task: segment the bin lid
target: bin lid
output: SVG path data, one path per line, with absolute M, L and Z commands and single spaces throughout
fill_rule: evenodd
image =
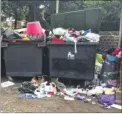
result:
M 73 28 L 75 28 L 77 30 L 85 30 L 90 29 L 93 31 L 91 32 L 99 33 L 100 29 L 101 21 L 101 8 L 96 8 L 92 9 L 89 9 L 74 11 L 62 13 L 54 14 L 51 15 L 51 24 L 52 28 L 62 27 L 66 29 L 70 27 Z

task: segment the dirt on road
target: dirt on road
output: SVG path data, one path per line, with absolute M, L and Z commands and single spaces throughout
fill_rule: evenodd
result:
M 111 113 L 119 113 L 122 111 L 114 108 L 106 109 L 102 108 L 101 105 L 97 104 L 85 103 L 84 102 L 79 100 L 71 101 L 67 101 L 62 98 L 64 97 L 57 96 L 49 98 L 37 99 L 20 99 L 18 98 L 19 94 L 18 90 L 16 86 L 11 86 L 13 87 L 10 87 L 2 89 L 0 96 L 0 111 L 3 112 L 10 112 L 8 113 L 17 112 L 21 113 L 23 112 L 27 113 L 28 112 L 39 112 L 57 113 L 65 113 L 63 112 L 72 113 L 70 112 L 79 113 Z

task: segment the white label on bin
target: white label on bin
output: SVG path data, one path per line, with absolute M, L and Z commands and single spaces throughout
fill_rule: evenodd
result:
M 75 58 L 75 55 L 70 52 L 68 52 L 67 59 L 72 60 L 76 59 Z

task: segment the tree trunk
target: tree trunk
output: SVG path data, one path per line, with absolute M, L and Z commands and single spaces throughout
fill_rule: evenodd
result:
M 15 12 L 15 27 L 14 27 L 16 30 L 17 26 L 17 12 Z
M 37 20 L 35 18 L 35 4 L 31 3 L 29 6 L 29 14 L 27 20 L 29 22 Z

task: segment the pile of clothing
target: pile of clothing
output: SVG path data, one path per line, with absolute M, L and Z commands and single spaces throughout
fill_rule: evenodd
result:
M 51 42 L 99 42 L 100 38 L 101 37 L 97 34 L 91 32 L 91 29 L 89 29 L 85 31 L 84 30 L 78 31 L 73 28 L 66 29 L 62 28 L 56 28 L 52 30 L 52 33 L 50 33 L 50 38 Z
M 121 59 L 122 49 L 120 48 L 111 48 L 105 51 L 106 52 L 103 57 L 104 59 L 109 61 L 112 62 L 117 61 Z

